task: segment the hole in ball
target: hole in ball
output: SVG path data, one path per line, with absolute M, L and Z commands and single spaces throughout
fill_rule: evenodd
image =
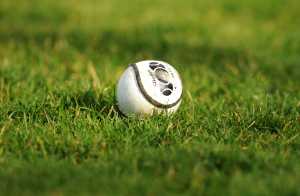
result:
M 172 94 L 172 91 L 170 89 L 166 89 L 163 91 L 163 95 L 168 96 Z
M 171 83 L 170 82 L 167 86 L 167 88 L 171 89 L 173 92 L 174 87 L 173 89 L 173 84 Z
M 157 68 L 155 71 L 155 75 L 159 81 L 161 81 L 163 83 L 168 83 L 170 79 L 169 73 L 164 69 L 162 68 Z

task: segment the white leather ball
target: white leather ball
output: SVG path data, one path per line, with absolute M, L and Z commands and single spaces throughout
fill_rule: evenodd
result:
M 181 102 L 182 90 L 182 83 L 179 74 L 174 68 L 174 67 L 165 62 L 152 60 L 147 60 L 132 64 L 127 68 L 119 80 L 116 91 L 117 104 L 120 111 L 126 116 L 135 115 L 142 116 L 147 115 L 151 115 L 154 113 L 165 113 L 169 114 L 175 112 L 178 108 Z

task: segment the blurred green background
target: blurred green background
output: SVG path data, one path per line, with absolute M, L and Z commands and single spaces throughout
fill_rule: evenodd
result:
M 177 194 L 200 195 L 295 195 L 300 194 L 298 186 L 300 182 L 299 150 L 300 108 L 300 2 L 296 0 L 144 0 L 62 0 L 58 1 L 44 0 L 0 0 L 0 195 L 34 195 L 38 194 L 53 195 L 87 194 L 108 195 L 172 195 Z M 142 120 L 122 117 L 117 112 L 115 100 L 115 84 L 127 65 L 145 59 L 153 59 L 166 61 L 175 66 L 182 76 L 184 87 L 184 94 L 181 108 L 173 117 L 157 116 Z

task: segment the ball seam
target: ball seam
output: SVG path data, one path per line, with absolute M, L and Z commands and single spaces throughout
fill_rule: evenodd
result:
M 171 108 L 175 106 L 180 102 L 182 94 L 180 96 L 174 103 L 168 104 L 163 104 L 153 99 L 146 91 L 142 83 L 140 74 L 136 64 L 132 64 L 128 65 L 131 66 L 133 68 L 134 72 L 138 87 L 141 93 L 148 102 L 155 106 L 159 108 L 166 109 L 167 109 Z

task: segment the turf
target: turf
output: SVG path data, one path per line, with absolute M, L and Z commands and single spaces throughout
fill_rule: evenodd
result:
M 218 0 L 213 1 L 207 0 L 138 0 L 126 1 L 116 0 L 86 1 L 64 0 L 56 1 L 46 0 L 40 1 L 0 0 L 0 195 L 192 195 L 299 195 L 300 173 L 300 23 L 299 0 Z M 115 83 L 128 64 L 145 59 L 159 59 L 173 64 L 180 73 L 184 84 L 183 102 L 178 112 L 171 116 L 154 116 L 143 119 L 122 117 L 117 111 L 115 99 Z

